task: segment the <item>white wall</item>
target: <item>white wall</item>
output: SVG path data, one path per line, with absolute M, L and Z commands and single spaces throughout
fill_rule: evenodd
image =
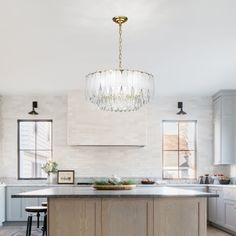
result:
M 67 145 L 67 96 L 40 96 L 36 97 L 24 96 L 3 96 L 1 99 L 2 121 L 1 136 L 2 150 L 0 170 L 0 177 L 11 177 L 16 178 L 17 174 L 17 119 L 43 118 L 48 119 L 53 119 L 54 160 L 58 162 L 61 169 L 76 169 L 76 176 L 85 177 L 95 177 L 108 176 L 114 174 L 129 177 L 138 177 L 149 176 L 161 178 L 162 155 L 161 150 L 162 141 L 161 126 L 162 120 L 171 119 L 193 119 L 198 121 L 198 140 L 197 169 L 197 176 L 212 171 L 212 103 L 210 97 L 191 97 L 187 98 L 167 97 L 159 97 L 148 107 L 148 135 L 147 146 L 143 147 L 82 147 L 76 146 L 72 147 Z M 27 114 L 31 108 L 31 104 L 34 99 L 38 101 L 40 115 L 36 117 L 31 116 Z M 184 109 L 189 115 L 182 117 L 175 115 L 177 111 L 177 101 L 184 101 Z

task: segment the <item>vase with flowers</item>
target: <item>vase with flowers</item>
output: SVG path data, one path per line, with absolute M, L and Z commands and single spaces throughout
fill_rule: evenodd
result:
M 58 164 L 55 162 L 51 160 L 47 161 L 42 167 L 42 169 L 43 169 L 46 174 L 47 172 L 48 177 L 47 180 L 48 178 L 48 183 L 51 184 L 55 184 L 56 182 L 56 177 Z

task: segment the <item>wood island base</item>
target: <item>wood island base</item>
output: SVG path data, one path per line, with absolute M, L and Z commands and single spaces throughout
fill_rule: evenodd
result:
M 157 198 L 153 197 L 143 198 L 116 198 L 79 198 L 75 197 L 61 198 L 48 198 L 48 236 L 207 236 L 207 197 L 191 197 L 183 198 L 167 197 Z

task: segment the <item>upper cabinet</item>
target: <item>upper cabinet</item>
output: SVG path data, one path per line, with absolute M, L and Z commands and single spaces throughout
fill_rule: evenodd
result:
M 222 90 L 213 96 L 213 111 L 214 133 L 214 164 L 235 164 L 236 162 L 236 104 L 236 90 Z
M 80 91 L 73 91 L 68 94 L 68 145 L 92 145 L 96 146 L 101 145 L 109 145 L 113 146 L 117 145 L 122 146 L 142 146 L 146 145 L 147 139 L 147 116 L 146 107 L 142 108 L 138 111 L 134 112 L 122 112 L 124 113 L 102 111 L 98 109 L 96 105 L 92 104 L 86 100 L 84 93 Z

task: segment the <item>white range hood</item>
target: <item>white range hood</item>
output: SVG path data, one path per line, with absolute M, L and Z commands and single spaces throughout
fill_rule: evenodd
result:
M 147 141 L 147 111 L 145 107 L 135 112 L 120 113 L 111 112 L 107 112 L 99 110 L 96 106 L 88 102 L 85 97 L 84 92 L 78 91 L 73 91 L 68 94 L 68 145 L 72 145 L 105 146 L 145 146 Z

